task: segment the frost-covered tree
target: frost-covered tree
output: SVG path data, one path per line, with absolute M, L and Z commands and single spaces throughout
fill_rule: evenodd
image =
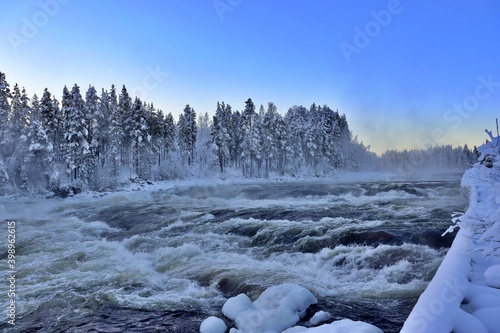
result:
M 45 129 L 40 120 L 35 115 L 29 127 L 28 132 L 25 138 L 26 142 L 26 154 L 24 160 L 22 171 L 22 183 L 21 188 L 29 191 L 45 189 L 49 188 L 50 182 L 51 168 L 53 160 L 53 146 L 49 139 Z
M 175 150 L 175 149 L 176 127 L 174 121 L 174 119 L 171 113 L 170 113 L 166 115 L 165 120 L 165 135 L 164 140 L 165 154 L 167 154 Z
M 115 85 L 112 85 L 109 94 L 106 98 L 107 106 L 109 109 L 108 113 L 109 117 L 107 141 L 108 145 L 106 152 L 108 156 L 106 159 L 106 168 L 112 179 L 112 185 L 115 185 L 119 174 L 120 158 L 124 133 L 123 135 L 122 117 L 119 111 Z
M 54 110 L 54 105 L 51 92 L 50 93 L 46 87 L 40 101 L 40 113 L 39 117 L 42 125 L 44 127 L 49 138 L 52 142 L 56 142 L 57 128 L 58 121 L 57 117 L 56 110 Z
M 7 153 L 10 157 L 15 152 L 19 138 L 23 133 L 24 135 L 29 124 L 29 119 L 31 110 L 29 104 L 29 99 L 24 88 L 21 92 L 17 84 L 13 87 L 13 92 L 11 104 L 11 110 L 7 127 L 8 130 L 4 139 L 4 143 L 8 150 Z
M 8 170 L 14 182 L 18 182 L 21 172 L 24 155 L 24 151 L 22 146 L 22 142 L 25 134 L 30 123 L 30 117 L 31 109 L 29 104 L 29 100 L 23 87 L 22 93 L 17 84 L 13 87 L 13 92 L 11 104 L 11 111 L 9 117 L 9 121 L 7 125 L 7 132 L 4 141 L 4 145 L 5 151 L 8 157 L 7 162 Z
M 99 126 L 99 121 L 102 121 L 100 104 L 96 89 L 90 84 L 85 95 L 83 114 L 82 114 L 84 123 L 85 141 L 83 144 L 81 172 L 81 176 L 90 186 L 94 188 L 98 186 L 98 180 L 97 169 L 100 150 L 101 146 L 99 140 L 103 136 Z
M 131 143 L 133 123 L 132 108 L 132 99 L 129 94 L 124 84 L 118 99 L 118 111 L 122 118 L 121 122 L 122 126 L 123 136 L 121 151 L 121 163 L 127 165 L 130 161 Z
M 229 128 L 229 134 L 231 139 L 230 144 L 230 156 L 231 164 L 235 167 L 239 167 L 242 153 L 242 146 L 243 142 L 244 134 L 242 123 L 242 119 L 241 115 L 239 111 L 232 112 Z
M 195 157 L 196 139 L 197 135 L 196 114 L 195 110 L 188 105 L 186 105 L 179 119 L 178 126 L 178 138 L 179 148 L 182 154 L 187 160 L 188 167 L 193 164 Z
M 242 121 L 241 121 L 243 133 L 242 150 L 241 156 L 243 161 L 243 176 L 252 178 L 254 173 L 254 160 L 256 152 L 255 150 L 256 146 L 256 137 L 258 134 L 256 130 L 255 126 L 257 115 L 255 111 L 255 106 L 252 100 L 249 98 L 245 103 L 246 105 L 241 117 L 242 117 Z
M 165 158 L 165 133 L 166 129 L 165 122 L 165 118 L 164 114 L 162 110 L 160 110 L 151 113 L 149 117 L 150 121 L 150 125 L 149 126 L 152 139 L 151 140 L 152 153 L 156 156 L 156 163 L 159 167 Z
M 262 151 L 262 157 L 265 162 L 265 176 L 269 178 L 269 172 L 272 167 L 272 163 L 275 159 L 277 155 L 278 134 L 277 129 L 278 124 L 280 116 L 274 103 L 270 102 L 268 105 L 267 111 L 262 115 L 262 129 L 261 133 Z
M 6 78 L 4 73 L 0 72 L 0 156 L 6 157 L 7 153 L 6 151 L 6 147 L 8 143 L 4 141 L 8 134 L 8 122 L 10 110 L 10 105 L 9 100 L 11 97 L 9 86 L 11 86 L 7 83 Z
M 98 100 L 98 105 L 94 115 L 95 120 L 93 129 L 95 141 L 97 144 L 97 148 L 96 153 L 99 163 L 100 168 L 106 166 L 106 160 L 108 156 L 108 151 L 110 135 L 110 124 L 112 117 L 111 106 L 109 94 L 106 90 L 102 89 L 100 96 Z
M 69 99 L 67 109 L 65 110 L 66 118 L 66 128 L 65 139 L 66 151 L 67 173 L 71 180 L 76 180 L 80 178 L 79 172 L 82 166 L 82 160 L 84 156 L 88 155 L 89 151 L 87 126 L 86 119 L 84 115 L 85 103 L 81 95 L 79 86 L 76 83 L 69 94 Z
M 294 173 L 298 172 L 307 162 L 308 150 L 306 143 L 307 123 L 307 109 L 301 106 L 295 106 L 290 108 L 286 114 L 284 120 L 285 126 L 281 126 L 278 132 L 285 142 L 283 147 L 278 151 L 282 151 L 283 158 L 287 161 L 288 168 Z M 279 169 L 284 172 L 282 168 Z
M 149 136 L 147 124 L 147 117 L 145 108 L 141 100 L 136 97 L 133 104 L 132 109 L 132 116 L 129 122 L 131 142 L 133 151 L 133 158 L 136 174 L 140 177 L 144 177 L 146 171 L 144 165 L 141 160 L 143 157 L 147 157 L 148 154 L 145 150 L 147 142 L 149 142 Z
M 207 112 L 200 116 L 197 125 L 196 150 L 196 154 L 198 162 L 198 167 L 202 169 L 207 169 L 212 163 L 212 140 L 211 136 L 212 128 L 212 122 Z
M 216 111 L 213 117 L 212 136 L 212 140 L 215 146 L 215 152 L 221 172 L 224 172 L 224 168 L 228 165 L 230 158 L 230 150 L 231 138 L 230 134 L 232 113 L 231 108 L 228 104 L 227 107 L 224 102 L 220 103 L 218 101 Z

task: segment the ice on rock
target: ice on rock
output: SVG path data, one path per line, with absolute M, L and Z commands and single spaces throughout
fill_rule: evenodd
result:
M 201 323 L 200 328 L 200 333 L 224 333 L 227 331 L 227 327 L 224 321 L 221 319 L 217 317 L 212 316 L 207 318 Z
M 331 319 L 331 315 L 327 312 L 323 311 L 318 311 L 320 312 L 315 313 L 313 317 L 309 320 L 312 325 L 316 325 L 322 322 L 324 322 L 330 319 Z
M 285 283 L 280 285 L 271 287 L 264 291 L 254 303 L 255 307 L 261 310 L 285 310 L 294 312 L 301 318 L 304 316 L 307 309 L 311 304 L 316 304 L 318 299 L 308 290 L 294 283 Z
M 237 330 L 230 330 L 233 332 L 243 333 L 258 332 L 280 333 L 284 330 L 296 324 L 305 314 L 306 309 L 312 304 L 317 303 L 317 300 L 311 292 L 297 284 L 289 283 L 271 287 L 264 291 L 255 302 L 251 303 L 246 295 L 241 294 L 228 300 L 223 308 L 223 314 L 234 320 Z
M 239 314 L 245 311 L 254 310 L 256 309 L 252 301 L 248 297 L 248 296 L 244 294 L 240 294 L 231 298 L 226 301 L 222 308 L 222 313 L 228 318 L 235 321 Z
M 486 284 L 491 287 L 496 288 L 500 288 L 500 263 L 499 265 L 495 265 L 491 266 L 485 271 L 484 276 Z

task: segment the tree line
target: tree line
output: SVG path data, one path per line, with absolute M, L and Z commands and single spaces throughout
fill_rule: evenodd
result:
M 176 121 L 171 113 L 166 114 L 155 106 L 129 94 L 125 86 L 118 92 L 113 84 L 109 90 L 102 89 L 100 93 L 90 84 L 84 95 L 76 83 L 70 90 L 65 85 L 60 102 L 46 87 L 40 99 L 36 94 L 29 98 L 25 89 L 15 84 L 11 90 L 4 73 L 0 72 L 0 191 L 19 190 L 29 192 L 59 189 L 63 187 L 98 190 L 112 189 L 131 180 L 150 181 L 213 176 L 217 173 L 227 174 L 239 169 L 243 177 L 270 177 L 274 175 L 309 176 L 324 176 L 336 170 L 374 170 L 398 160 L 399 156 L 387 154 L 379 158 L 351 133 L 346 116 L 328 107 L 314 104 L 309 107 L 293 106 L 282 116 L 275 105 L 269 102 L 266 109 L 262 104 L 258 110 L 251 99 L 247 100 L 241 112 L 222 102 L 217 102 L 212 118 L 207 112 L 199 116 L 189 104 L 184 108 Z
M 197 119 L 197 112 L 187 104 L 176 122 L 171 113 L 166 114 L 152 105 L 130 95 L 124 85 L 119 93 L 114 84 L 109 91 L 103 89 L 99 94 L 91 84 L 83 95 L 77 83 L 70 89 L 64 86 L 60 103 L 46 88 L 40 99 L 36 94 L 31 98 L 16 84 L 11 90 L 4 73 L 0 73 L 0 186 L 31 191 L 54 188 L 69 184 L 76 187 L 98 190 L 114 188 L 127 179 L 158 180 L 174 179 L 239 169 L 244 177 L 268 177 L 273 173 L 284 175 L 312 174 L 323 175 L 338 169 L 358 169 L 373 162 L 376 155 L 351 135 L 346 117 L 326 106 L 292 107 L 283 117 L 272 102 L 265 108 L 261 105 L 258 112 L 252 100 L 248 99 L 242 112 L 232 110 L 230 104 L 218 103 L 213 118 L 206 113 Z

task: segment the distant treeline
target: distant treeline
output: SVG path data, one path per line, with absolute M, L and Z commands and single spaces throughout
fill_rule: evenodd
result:
M 454 148 L 450 145 L 444 145 L 442 146 L 436 146 L 418 150 L 415 149 L 398 151 L 394 150 L 389 150 L 380 156 L 379 161 L 379 169 L 395 172 L 402 174 L 411 174 L 418 171 L 437 171 L 442 170 L 443 172 L 454 171 L 464 171 L 477 161 L 479 154 L 476 145 L 471 151 L 467 145 Z

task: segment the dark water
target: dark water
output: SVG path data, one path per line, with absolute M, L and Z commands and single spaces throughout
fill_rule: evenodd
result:
M 220 309 L 227 298 L 243 292 L 254 298 L 268 287 L 285 282 L 297 283 L 309 289 L 320 301 L 309 311 L 329 311 L 335 319 L 347 318 L 369 322 L 388 332 L 398 332 L 418 297 L 432 277 L 452 241 L 452 236 L 440 237 L 449 225 L 451 212 L 464 209 L 466 203 L 460 194 L 459 181 L 409 181 L 372 182 L 357 184 L 322 180 L 297 182 L 264 182 L 224 185 L 178 186 L 168 189 L 116 194 L 59 201 L 49 200 L 9 203 L 6 213 L 16 210 L 18 242 L 18 302 L 16 330 L 20 332 L 198 332 L 201 321 L 210 315 L 220 315 Z M 0 328 L 7 332 L 10 326 L 2 324 Z

